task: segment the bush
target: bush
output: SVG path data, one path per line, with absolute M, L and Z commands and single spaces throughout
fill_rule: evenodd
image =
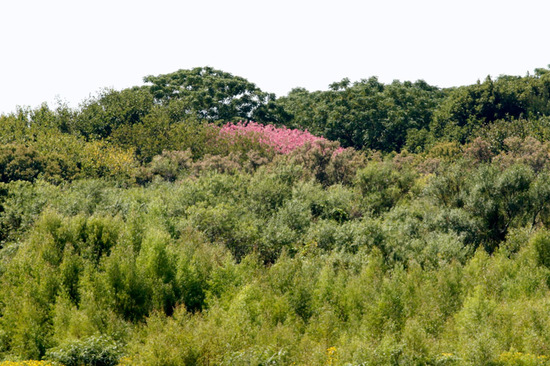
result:
M 265 145 L 282 154 L 287 154 L 306 145 L 314 145 L 319 142 L 328 142 L 328 140 L 313 135 L 307 131 L 303 131 L 295 129 L 291 129 L 284 127 L 276 127 L 272 125 L 263 125 L 251 121 L 247 123 L 240 122 L 236 124 L 229 123 L 222 127 L 220 131 L 220 136 L 230 136 L 234 138 L 241 138 L 245 136 L 252 140 L 251 143 L 255 142 L 261 145 Z
M 550 149 L 550 144 L 547 142 L 543 144 L 539 141 L 532 137 L 526 137 L 525 139 L 521 139 L 518 137 L 508 137 L 504 142 L 506 152 L 503 152 L 494 158 L 495 162 L 499 165 L 506 168 L 514 164 L 523 164 L 531 167 L 535 172 L 539 172 L 549 165 L 550 159 L 549 151 Z
M 116 366 L 122 355 L 122 350 L 120 345 L 105 336 L 94 336 L 81 340 L 70 341 L 64 344 L 49 350 L 45 358 L 61 363 L 66 366 Z
M 547 230 L 540 230 L 531 238 L 530 243 L 532 245 L 535 252 L 536 260 L 538 264 L 546 267 L 550 268 L 550 236 Z
M 46 164 L 44 159 L 39 155 L 37 151 L 24 145 L 14 144 L 0 147 L 0 182 L 8 182 L 17 180 L 34 181 L 44 169 Z
M 364 197 L 364 201 L 367 209 L 377 214 L 386 211 L 395 205 L 413 186 L 416 176 L 414 171 L 406 169 L 398 170 L 390 163 L 383 163 L 372 161 L 365 168 L 358 170 L 356 178 L 356 183 Z
M 168 181 L 174 182 L 182 173 L 190 168 L 192 162 L 190 150 L 182 151 L 170 151 L 164 150 L 161 155 L 154 156 L 150 165 L 150 170 L 153 175 L 157 175 Z

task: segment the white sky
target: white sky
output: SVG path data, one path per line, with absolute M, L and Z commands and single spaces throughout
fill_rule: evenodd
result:
M 550 64 L 549 29 L 550 0 L 376 0 L 276 0 L 199 0 L 187 1 L 165 0 L 146 1 L 132 0 L 0 0 L 0 113 L 14 112 L 16 105 L 36 107 L 44 101 L 53 107 L 57 96 L 73 107 L 105 86 L 119 89 L 142 84 L 143 76 L 160 74 L 200 66 L 210 66 L 248 79 L 265 91 L 285 96 L 293 87 L 304 87 L 310 90 L 326 90 L 329 84 L 348 76 L 353 81 L 377 75 L 382 82 L 423 79 L 430 84 L 444 87 L 470 84 L 489 75 L 522 75 Z

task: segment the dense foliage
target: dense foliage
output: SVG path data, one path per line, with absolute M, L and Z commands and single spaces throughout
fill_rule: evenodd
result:
M 144 86 L 117 91 L 106 89 L 74 110 L 60 104 L 54 110 L 45 105 L 0 116 L 0 365 L 210 365 L 548 365 L 550 350 L 550 70 L 540 69 L 525 77 L 503 76 L 459 88 L 441 89 L 420 81 L 383 84 L 374 78 L 353 83 L 346 79 L 324 91 L 297 89 L 278 99 L 242 78 L 208 67 L 148 77 Z

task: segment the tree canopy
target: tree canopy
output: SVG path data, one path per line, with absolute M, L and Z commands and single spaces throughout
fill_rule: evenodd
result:
M 144 80 L 157 103 L 166 104 L 174 103 L 186 114 L 194 114 L 199 118 L 212 122 L 221 121 L 233 121 L 237 119 L 251 119 L 259 108 L 266 104 L 268 100 L 268 94 L 261 91 L 256 85 L 241 77 L 209 67 L 199 67 L 189 70 L 179 70 L 173 73 L 154 76 L 146 76 Z

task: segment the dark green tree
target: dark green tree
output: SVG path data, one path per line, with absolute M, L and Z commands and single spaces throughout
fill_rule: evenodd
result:
M 173 73 L 154 76 L 147 76 L 143 79 L 149 86 L 151 92 L 156 102 L 165 105 L 172 104 L 172 108 L 177 107 L 182 115 L 194 115 L 201 119 L 205 119 L 212 122 L 219 121 L 232 121 L 242 119 L 252 119 L 259 108 L 266 104 L 269 98 L 274 98 L 263 92 L 254 84 L 241 77 L 209 67 L 198 67 L 190 70 L 179 70 Z
M 131 126 L 142 121 L 144 117 L 148 115 L 154 106 L 154 98 L 147 88 L 141 88 L 135 87 L 119 91 L 108 89 L 101 92 L 98 97 L 92 99 L 84 103 L 80 111 L 77 115 L 72 130 L 83 135 L 87 138 L 104 138 L 109 137 L 114 130 L 123 126 Z
M 550 74 L 545 72 L 545 69 L 537 69 L 534 76 L 528 75 L 524 77 L 503 75 L 494 80 L 489 76 L 482 82 L 449 90 L 447 97 L 443 100 L 434 113 L 434 117 L 430 127 L 436 137 L 451 140 L 456 140 L 460 142 L 465 142 L 471 138 L 472 134 L 479 134 L 479 131 L 491 126 L 495 121 L 502 120 L 509 121 L 521 118 L 537 118 L 550 115 Z
M 17 180 L 34 181 L 44 169 L 46 165 L 45 159 L 39 155 L 35 149 L 19 144 L 11 144 L 0 147 L 0 182 L 8 182 Z
M 313 92 L 300 88 L 292 90 L 287 97 L 280 98 L 279 102 L 290 116 L 289 125 L 309 130 L 314 133 L 339 142 L 345 147 L 378 149 L 384 151 L 399 151 L 405 143 L 407 136 L 410 132 L 427 128 L 430 124 L 432 112 L 441 97 L 441 93 L 438 88 L 430 86 L 423 81 L 401 83 L 396 81 L 389 85 L 382 84 L 373 76 L 372 78 L 351 84 L 348 78 L 330 85 L 330 90 Z

